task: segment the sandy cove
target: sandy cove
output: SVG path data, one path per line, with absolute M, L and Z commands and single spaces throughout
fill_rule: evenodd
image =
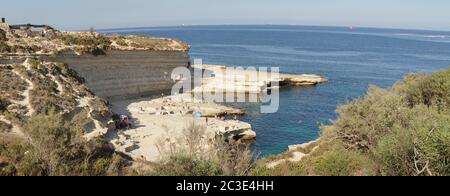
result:
M 242 121 L 232 120 L 222 120 L 213 116 L 230 115 L 241 115 L 245 113 L 241 110 L 232 108 L 216 104 L 195 99 L 191 101 L 187 101 L 190 95 L 184 94 L 154 99 L 149 98 L 145 99 L 131 100 L 112 102 L 112 109 L 114 113 L 121 114 L 127 114 L 132 118 L 133 128 L 129 130 L 118 131 L 111 128 L 107 135 L 108 140 L 115 146 L 117 150 L 126 154 L 135 159 L 141 159 L 154 162 L 160 160 L 161 156 L 159 146 L 162 141 L 167 142 L 171 142 L 183 136 L 183 131 L 193 123 L 205 127 L 206 135 L 204 136 L 208 141 L 213 142 L 217 134 L 224 135 L 228 133 L 235 137 L 242 139 L 256 139 L 256 133 L 251 129 L 251 125 Z M 201 118 L 196 119 L 194 116 L 195 111 L 203 114 Z M 208 126 L 205 120 L 208 118 Z
M 225 136 L 229 138 L 251 140 L 256 138 L 256 134 L 252 129 L 251 124 L 236 120 L 225 120 L 214 117 L 229 115 L 244 115 L 244 111 L 193 98 L 190 94 L 183 94 L 153 99 L 149 98 L 145 99 L 118 101 L 111 103 L 113 112 L 117 114 L 124 114 L 128 115 L 132 118 L 133 128 L 129 130 L 121 131 L 117 131 L 111 128 L 107 135 L 108 140 L 115 146 L 118 151 L 125 153 L 135 159 L 141 159 L 154 162 L 160 160 L 161 156 L 161 142 L 165 145 L 170 144 L 183 145 L 177 139 L 183 136 L 183 131 L 187 129 L 193 122 L 197 125 L 204 127 L 206 133 L 204 137 L 208 143 L 213 144 L 217 135 Z M 238 70 L 225 73 L 226 66 L 212 65 L 202 65 L 201 68 L 212 72 L 214 76 L 209 78 L 204 78 L 201 86 L 193 89 L 193 93 L 204 93 L 213 90 L 222 90 L 223 92 L 252 93 L 258 94 L 268 88 L 278 88 L 285 85 L 294 86 L 314 85 L 328 81 L 326 78 L 318 75 L 304 74 L 299 75 L 289 74 L 279 74 L 272 76 L 263 72 L 247 70 Z M 202 112 L 202 118 L 195 118 L 193 114 L 197 112 Z M 279 86 L 267 85 L 273 83 L 274 81 L 278 82 Z M 195 64 L 193 67 L 198 68 Z M 255 75 L 259 77 L 251 77 Z

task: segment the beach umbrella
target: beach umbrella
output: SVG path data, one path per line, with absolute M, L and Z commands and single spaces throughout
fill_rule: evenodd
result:
M 200 112 L 195 112 L 194 115 L 196 119 L 197 117 L 197 119 L 202 117 L 202 113 Z

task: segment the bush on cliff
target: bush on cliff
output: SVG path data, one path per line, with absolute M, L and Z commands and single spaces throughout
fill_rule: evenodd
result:
M 6 34 L 6 32 L 2 29 L 0 29 L 0 42 L 8 41 Z
M 450 69 L 430 75 L 424 74 L 412 74 L 395 84 L 390 90 L 386 90 L 371 86 L 366 96 L 355 100 L 338 108 L 339 118 L 332 126 L 323 126 L 321 140 L 318 152 L 314 152 L 310 156 L 299 163 L 293 163 L 285 164 L 279 167 L 287 167 L 298 171 L 296 175 L 404 175 L 408 176 L 427 175 L 450 175 Z M 257 173 L 270 174 L 273 170 L 269 170 Z
M 258 161 L 257 166 L 251 171 L 251 175 L 258 176 L 336 176 L 355 176 L 376 175 L 373 161 L 361 153 L 354 151 L 348 150 L 337 144 L 332 144 L 329 146 L 322 144 L 323 147 L 318 150 L 313 152 L 304 158 L 299 162 L 293 162 L 287 161 L 279 164 L 273 168 L 268 168 L 267 164 L 278 160 L 273 158 L 268 160 L 264 159 Z M 285 159 L 289 157 L 282 157 Z
M 0 30 L 0 53 L 6 53 L 11 52 L 11 49 L 10 46 L 5 42 L 9 40 L 7 38 L 6 36 L 6 32 L 1 29 Z
M 6 42 L 2 41 L 0 41 L 0 53 L 9 53 L 11 52 L 11 48 Z
M 9 104 L 10 104 L 8 100 L 3 97 L 0 97 L 0 114 L 1 114 L 5 111 L 6 111 L 7 108 Z
M 391 90 L 387 90 L 371 87 L 365 98 L 356 100 L 349 104 L 338 109 L 340 115 L 338 120 L 332 127 L 335 133 L 327 135 L 325 139 L 331 140 L 336 137 L 335 142 L 341 143 L 348 149 L 362 153 L 366 156 L 371 158 L 377 163 L 376 167 L 378 175 L 450 175 L 450 121 L 450 69 L 430 75 L 422 74 L 412 74 L 396 84 Z
M 24 65 L 17 64 L 13 66 L 15 71 L 16 71 L 22 76 L 32 82 L 34 87 L 30 92 L 30 104 L 36 113 L 46 113 L 52 108 L 62 112 L 69 112 L 75 109 L 78 104 L 77 97 L 82 97 L 93 96 L 92 94 L 84 84 L 84 79 L 77 74 L 74 70 L 70 69 L 68 65 L 61 63 L 51 63 L 33 59 L 28 59 L 31 68 L 28 71 Z M 21 94 L 26 88 L 28 84 L 15 74 L 9 71 L 9 75 L 16 77 L 18 79 L 12 79 L 14 85 L 0 85 L 0 90 L 6 89 L 7 94 L 6 95 L 14 93 L 21 96 Z M 105 103 L 97 100 L 97 102 L 95 111 L 100 110 L 102 114 L 107 115 L 109 111 Z M 5 75 L 1 69 L 0 70 L 0 74 Z
M 450 107 L 450 70 L 434 73 L 433 75 L 429 76 L 422 74 L 413 74 L 408 76 L 403 80 L 396 85 L 393 90 L 397 93 L 401 95 L 405 98 L 406 103 L 409 107 L 413 107 L 417 105 L 426 105 L 427 107 L 431 107 L 440 112 L 444 112 L 449 113 Z
M 17 175 L 17 165 L 20 161 L 26 151 L 23 147 L 23 141 L 15 138 L 9 139 L 11 141 L 7 141 L 3 137 L 1 141 L 0 139 L 0 176 L 12 176 Z
M 236 176 L 248 175 L 253 167 L 253 155 L 247 147 L 233 144 L 223 144 L 227 146 L 226 149 L 214 149 L 217 154 L 214 153 L 210 154 L 199 154 L 181 153 L 169 155 L 161 161 L 155 164 L 150 171 L 144 171 L 142 175 L 163 176 Z M 218 153 L 218 151 L 223 151 Z
M 12 125 L 9 124 L 3 121 L 0 121 L 0 134 L 3 133 L 9 132 L 12 128 Z
M 136 172 L 141 175 L 170 176 L 237 176 L 248 175 L 254 164 L 253 154 L 249 148 L 248 144 L 240 143 L 232 144 L 219 139 L 213 143 L 206 141 L 204 137 L 205 133 L 205 128 L 200 126 L 193 124 L 184 130 L 183 138 L 169 138 L 169 140 L 175 139 L 177 142 L 169 145 L 163 144 L 158 145 L 161 153 L 165 155 L 161 161 L 153 165 L 152 169 L 146 171 Z
M 82 46 L 86 48 L 86 51 L 90 51 L 91 52 L 97 50 L 95 49 L 100 49 L 105 50 L 109 49 L 112 42 L 111 42 L 110 38 L 101 35 L 95 36 L 79 36 L 69 35 L 65 35 L 61 38 L 65 44 L 65 45 L 74 46 Z
M 107 142 L 100 138 L 90 141 L 86 141 L 77 134 L 68 123 L 63 119 L 62 115 L 56 112 L 50 112 L 48 115 L 40 114 L 33 117 L 28 121 L 24 129 L 26 133 L 30 138 L 30 142 L 22 144 L 21 148 L 24 152 L 15 165 L 16 175 L 35 176 L 88 175 L 118 175 L 124 163 L 120 156 L 114 153 L 114 150 Z
M 26 140 L 20 137 L 16 138 L 1 134 L 0 147 L 0 175 L 117 175 L 121 175 L 128 163 L 122 156 L 114 152 L 113 147 L 103 138 L 96 138 L 87 142 L 83 136 L 90 127 L 92 120 L 87 114 L 90 110 L 86 108 L 78 107 L 76 97 L 92 96 L 75 73 L 65 65 L 57 65 L 53 63 L 47 63 L 36 60 L 28 59 L 30 67 L 29 71 L 24 65 L 14 65 L 13 69 L 34 84 L 33 88 L 30 92 L 30 103 L 35 111 L 30 118 L 22 115 L 13 108 L 8 107 L 11 96 L 0 99 L 0 108 L 3 116 L 24 133 Z M 21 81 L 24 85 L 28 85 L 11 71 L 12 69 L 0 70 L 3 76 L 16 77 L 13 84 Z M 20 92 L 26 88 L 22 85 L 1 87 L 10 93 L 12 88 Z M 94 106 L 103 109 L 108 109 L 102 101 Z M 5 130 L 12 128 L 5 126 Z
M 0 91 L 2 95 L 5 99 L 20 101 L 24 98 L 22 94 L 24 90 L 26 90 L 28 84 L 23 80 L 17 74 L 13 73 L 12 68 L 12 67 L 7 66 L 9 67 L 0 67 L 0 77 L 4 82 L 0 82 Z
M 171 156 L 163 163 L 157 164 L 153 170 L 150 174 L 156 176 L 218 176 L 222 174 L 218 165 L 211 161 L 203 160 L 190 156 L 184 154 L 175 155 Z
M 124 36 L 114 36 L 111 38 L 114 42 L 115 41 L 116 44 L 120 46 L 123 46 L 128 47 L 128 43 L 124 40 L 126 40 L 126 37 Z
M 374 155 L 379 163 L 380 175 L 450 175 L 450 115 L 446 114 L 441 114 L 437 111 L 426 107 L 414 107 L 411 112 L 412 116 L 407 128 L 396 126 L 387 134 L 380 139 L 374 151 Z

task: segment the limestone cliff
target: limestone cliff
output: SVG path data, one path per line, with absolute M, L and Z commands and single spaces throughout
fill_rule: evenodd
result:
M 177 67 L 188 67 L 189 57 L 187 52 L 177 51 L 132 51 L 110 50 L 105 53 L 105 55 L 95 56 L 89 54 L 79 55 L 72 53 L 62 53 L 54 57 L 45 57 L 51 61 L 63 62 L 67 64 L 85 78 L 87 86 L 98 96 L 108 100 L 112 100 L 134 98 L 145 96 L 166 94 L 170 93 L 171 88 L 174 84 L 170 77 L 172 70 Z
M 160 38 L 148 36 L 107 36 L 94 32 L 62 32 L 45 25 L 10 25 L 6 23 L 0 23 L 0 57 L 4 57 L 22 55 L 55 55 L 63 52 L 72 51 L 78 54 L 90 53 L 96 55 L 102 55 L 109 50 L 135 51 L 139 50 L 150 51 L 181 51 L 185 52 L 189 50 L 189 46 L 181 41 L 165 38 Z
M 80 116 L 87 123 L 81 123 L 85 134 L 91 138 L 106 133 L 106 122 L 111 115 L 106 101 L 161 94 L 170 91 L 173 84 L 169 74 L 175 67 L 182 66 L 187 67 L 189 63 L 188 45 L 184 43 L 173 39 L 159 38 L 147 36 L 107 36 L 92 32 L 62 32 L 45 25 L 11 25 L 1 22 L 0 27 L 0 68 L 1 78 L 0 82 L 1 92 L 0 98 L 1 104 L 0 120 L 2 129 L 17 134 L 21 133 L 20 128 L 28 119 L 36 114 L 47 113 L 51 110 L 55 110 L 65 115 L 70 119 Z
M 61 62 L 67 64 L 85 78 L 87 86 L 97 95 L 105 99 L 110 100 L 129 98 L 152 95 L 160 95 L 169 91 L 174 83 L 170 79 L 170 73 L 176 67 L 185 67 L 189 66 L 188 45 L 178 40 L 145 36 L 107 36 L 92 32 L 62 32 L 45 25 L 9 25 L 3 22 L 0 27 L 0 64 L 21 64 L 25 59 L 30 57 L 51 62 Z

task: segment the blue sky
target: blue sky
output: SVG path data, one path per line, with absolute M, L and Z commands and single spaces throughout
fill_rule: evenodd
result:
M 90 27 L 101 28 L 128 27 L 188 25 L 225 24 L 283 24 L 306 25 L 355 26 L 446 30 L 450 30 L 450 0 L 444 0 L 38 0 L 34 1 L 26 0 L 3 0 L 0 4 L 0 16 L 7 18 L 10 23 L 44 23 L 65 29 L 86 29 Z

